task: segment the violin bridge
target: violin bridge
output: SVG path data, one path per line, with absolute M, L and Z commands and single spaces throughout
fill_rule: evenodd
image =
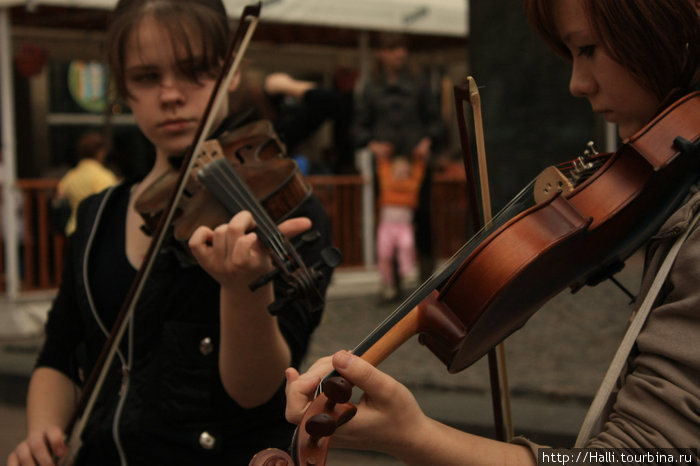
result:
M 560 170 L 553 166 L 552 165 L 539 174 L 535 181 L 534 188 L 534 194 L 535 202 L 538 204 L 545 201 L 556 194 L 561 193 L 565 194 L 571 191 L 574 187 L 571 182 Z

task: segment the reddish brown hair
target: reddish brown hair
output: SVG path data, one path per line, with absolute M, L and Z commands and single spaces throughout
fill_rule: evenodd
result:
M 608 51 L 611 57 L 629 70 L 641 84 L 662 100 L 673 88 L 689 88 L 697 78 L 700 65 L 700 20 L 697 12 L 689 0 L 584 0 L 583 4 L 592 28 Z M 558 55 L 571 60 L 570 53 L 558 34 L 553 13 L 553 0 L 524 0 L 525 11 L 533 28 Z

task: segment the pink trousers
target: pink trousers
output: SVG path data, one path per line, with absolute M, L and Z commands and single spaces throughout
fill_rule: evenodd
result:
M 396 253 L 398 263 L 400 276 L 405 277 L 413 272 L 415 265 L 415 243 L 413 227 L 411 223 L 399 222 L 381 221 L 378 226 L 377 239 L 378 268 L 384 285 L 395 286 L 392 268 L 392 261 Z

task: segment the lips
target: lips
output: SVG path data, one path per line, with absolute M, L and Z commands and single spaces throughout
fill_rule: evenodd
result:
M 602 115 L 605 119 L 609 121 L 613 113 L 612 110 L 606 109 L 594 109 L 593 111 L 598 114 Z
M 191 119 L 172 119 L 161 123 L 157 126 L 161 129 L 170 132 L 180 132 L 188 129 L 195 121 Z

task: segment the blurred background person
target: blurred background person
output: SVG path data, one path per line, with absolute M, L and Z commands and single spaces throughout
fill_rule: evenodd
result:
M 415 272 L 415 249 L 413 216 L 418 203 L 418 197 L 425 170 L 425 159 L 418 157 L 411 159 L 401 154 L 390 158 L 386 156 L 377 156 L 377 171 L 379 187 L 379 222 L 377 230 L 377 253 L 378 267 L 382 281 L 382 298 L 387 301 L 396 299 L 402 281 Z M 398 266 L 398 273 L 394 274 L 394 260 Z
M 68 236 L 74 231 L 76 223 L 76 213 L 79 203 L 88 196 L 99 192 L 117 183 L 117 176 L 109 169 L 104 166 L 107 153 L 104 137 L 98 132 L 92 131 L 82 134 L 77 145 L 79 163 L 63 176 L 57 187 L 57 193 L 53 206 L 54 223 L 60 228 L 63 224 L 62 230 Z
M 377 160 L 399 154 L 428 161 L 426 171 L 420 190 L 418 203 L 414 216 L 416 244 L 419 260 L 421 282 L 432 274 L 434 263 L 432 255 L 432 238 L 430 228 L 430 156 L 435 153 L 443 134 L 443 127 L 438 100 L 432 91 L 427 80 L 409 66 L 407 43 L 401 34 L 386 33 L 380 36 L 376 53 L 377 66 L 372 75 L 362 86 L 355 100 L 352 132 L 356 148 L 368 148 Z

